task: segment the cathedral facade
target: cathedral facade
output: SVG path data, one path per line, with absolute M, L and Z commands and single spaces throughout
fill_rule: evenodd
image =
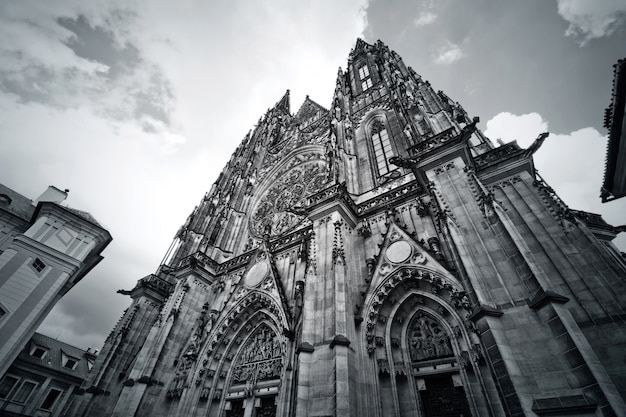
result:
M 441 91 L 436 91 L 381 41 L 373 45 L 358 40 L 348 59 L 347 70 L 339 70 L 329 110 L 307 98 L 295 115 L 290 112 L 289 91 L 248 133 L 213 186 L 184 223 L 158 271 L 139 280 L 133 290 L 119 290 L 133 300 L 107 339 L 83 387 L 74 394 L 70 416 L 195 416 L 226 417 L 315 416 L 494 416 L 576 415 L 581 416 L 625 416 L 626 378 L 626 309 L 620 295 L 626 293 L 626 263 L 611 242 L 618 230 L 594 214 L 570 209 L 534 170 L 533 157 L 548 134 L 543 134 L 526 150 L 513 143 L 496 146 L 475 127 L 478 121 Z

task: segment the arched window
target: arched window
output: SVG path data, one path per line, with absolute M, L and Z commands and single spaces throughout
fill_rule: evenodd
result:
M 359 77 L 361 81 L 361 85 L 362 89 L 363 92 L 370 88 L 373 85 L 368 66 L 366 65 L 362 65 L 358 70 Z
M 376 120 L 373 125 L 371 133 L 374 152 L 378 169 L 379 175 L 382 176 L 394 169 L 389 163 L 388 159 L 394 156 L 387 130 L 384 124 L 381 120 Z

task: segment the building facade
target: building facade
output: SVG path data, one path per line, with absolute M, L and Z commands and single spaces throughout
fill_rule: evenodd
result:
M 26 416 L 39 417 L 56 417 L 65 416 L 72 394 L 81 387 L 85 377 L 95 362 L 97 352 L 90 349 L 86 351 L 39 333 L 35 333 L 0 380 L 0 415 L 12 417 Z
M 68 190 L 63 191 L 51 185 L 37 200 L 32 200 L 0 184 L 0 377 L 4 374 L 50 311 L 60 299 L 96 265 L 103 259 L 100 254 L 113 238 L 90 214 L 59 204 L 66 199 Z
M 601 189 L 601 196 L 602 202 L 606 202 L 626 196 L 626 58 L 618 60 L 614 67 L 614 75 L 611 102 L 605 111 L 604 126 L 608 131 L 608 139 L 606 161 L 603 183 Z
M 131 304 L 112 331 L 82 389 L 73 398 L 71 416 L 403 416 L 524 416 L 547 415 L 612 416 L 625 415 L 626 375 L 626 311 L 620 297 L 626 289 L 626 265 L 611 241 L 618 231 L 596 215 L 570 209 L 536 173 L 532 157 L 548 134 L 542 134 L 528 150 L 511 143 L 495 147 L 459 104 L 431 86 L 380 41 L 373 45 L 358 40 L 348 59 L 347 71 L 339 70 L 330 110 L 307 98 L 295 115 L 290 112 L 289 91 L 248 133 L 213 186 L 181 228 L 157 273 L 141 278 L 133 289 L 118 291 L 131 297 Z

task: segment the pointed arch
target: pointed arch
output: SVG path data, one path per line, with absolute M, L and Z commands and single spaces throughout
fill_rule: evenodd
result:
M 234 302 L 231 307 L 227 308 L 210 331 L 205 343 L 200 350 L 195 367 L 186 374 L 184 384 L 179 384 L 186 389 L 187 393 L 181 397 L 181 410 L 202 405 L 212 415 L 223 415 L 229 398 L 243 398 L 253 394 L 254 386 L 241 385 L 236 374 L 246 371 L 238 363 L 251 343 L 255 345 L 255 335 L 261 333 L 265 342 L 269 341 L 272 347 L 272 357 L 253 364 L 257 381 L 261 379 L 266 386 L 272 385 L 274 390 L 265 391 L 265 395 L 279 395 L 284 389 L 278 382 L 284 370 L 287 356 L 287 337 L 283 334 L 288 325 L 288 319 L 279 302 L 272 295 L 261 290 L 247 290 L 238 296 L 234 294 Z M 266 382 L 269 377 L 275 381 L 273 385 Z M 259 366 L 262 361 L 265 368 Z
M 361 129 L 363 129 L 363 133 L 367 146 L 367 150 L 371 164 L 371 171 L 374 178 L 383 177 L 396 170 L 396 166 L 389 164 L 388 159 L 399 154 L 392 131 L 388 114 L 389 109 L 382 107 L 370 110 L 359 123 Z
M 483 349 L 476 329 L 468 319 L 471 306 L 463 303 L 458 283 L 450 279 L 440 272 L 420 266 L 403 266 L 392 271 L 373 288 L 366 301 L 364 341 L 372 373 L 379 376 L 372 388 L 378 397 L 381 410 L 396 409 L 396 415 L 419 415 L 430 407 L 437 407 L 436 401 L 431 398 L 437 390 L 451 395 L 465 414 L 479 415 L 478 410 L 488 401 L 481 387 L 482 378 L 492 378 L 483 359 Z

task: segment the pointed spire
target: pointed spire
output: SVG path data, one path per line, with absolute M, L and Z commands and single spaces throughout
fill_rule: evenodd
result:
M 355 48 L 351 51 L 350 56 L 353 56 L 365 52 L 372 46 L 359 37 L 356 42 Z
M 286 113 L 286 114 L 290 114 L 290 91 L 291 90 L 287 89 L 285 94 L 284 95 L 277 103 L 274 108 L 278 110 L 280 110 Z

